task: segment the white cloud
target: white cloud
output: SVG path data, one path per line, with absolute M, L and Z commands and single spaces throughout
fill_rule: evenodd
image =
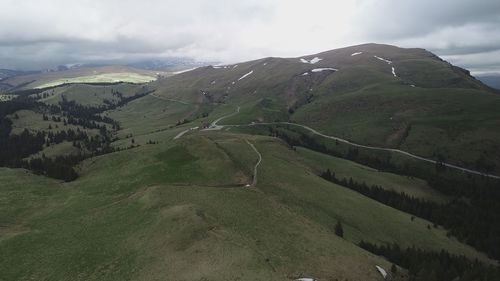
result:
M 188 56 L 196 59 L 232 62 L 270 56 L 299 56 L 359 43 L 376 42 L 428 48 L 447 55 L 459 50 L 467 54 L 471 49 L 482 50 L 499 46 L 498 36 L 492 36 L 498 28 L 500 1 L 485 1 L 445 0 L 435 3 L 429 0 L 416 1 L 402 0 L 353 0 L 349 1 L 331 0 L 312 0 L 308 1 L 288 0 L 186 0 L 182 1 L 164 0 L 141 1 L 137 0 L 82 0 L 78 1 L 58 0 L 0 0 L 0 67 L 13 66 L 35 67 L 50 64 L 84 61 L 125 61 L 168 56 Z

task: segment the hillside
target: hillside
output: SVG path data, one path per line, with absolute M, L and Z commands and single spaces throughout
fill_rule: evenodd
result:
M 489 172 L 500 172 L 499 133 L 495 129 L 500 121 L 500 113 L 496 110 L 500 105 L 500 94 L 469 75 L 467 71 L 449 64 L 431 53 L 421 49 L 405 49 L 384 45 L 368 44 L 345 48 L 299 58 L 271 58 L 225 66 L 204 67 L 156 82 L 157 95 L 206 105 L 221 103 L 241 106 L 241 114 L 223 122 L 241 124 L 256 121 L 292 121 L 313 127 L 327 134 L 338 136 L 359 143 L 406 150 L 415 154 Z
M 0 280 L 298 280 L 303 277 L 318 280 L 498 280 L 500 252 L 500 181 L 493 176 L 500 174 L 499 94 L 462 70 L 421 49 L 404 49 L 388 45 L 366 44 L 295 58 L 266 58 L 243 63 L 202 67 L 145 83 L 75 84 L 36 89 L 56 76 L 15 77 L 16 87 L 0 106 Z M 76 78 L 88 76 L 88 69 L 62 71 Z M 451 167 L 452 163 L 473 170 L 469 172 Z

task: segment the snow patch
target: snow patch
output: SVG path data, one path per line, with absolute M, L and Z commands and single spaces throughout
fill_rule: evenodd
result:
M 311 72 L 318 73 L 316 72 L 329 71 L 338 71 L 338 69 L 332 68 L 315 68 L 317 69 L 312 69 Z
M 314 64 L 322 60 L 323 59 L 321 59 L 317 57 L 314 58 L 310 60 L 310 64 Z
M 238 65 L 234 65 L 233 68 L 239 67 L 238 66 Z
M 300 279 L 296 279 L 296 281 L 317 281 L 315 279 L 311 278 L 298 278 Z
M 350 55 L 352 56 L 356 56 L 361 54 L 364 52 L 356 52 L 352 54 Z
M 300 75 L 302 76 L 306 76 L 310 74 L 307 72 L 304 73 Z
M 238 81 L 239 81 L 245 78 L 253 73 L 253 70 L 251 71 L 248 73 L 247 73 L 238 79 Z
M 267 64 L 267 62 L 263 63 L 263 66 L 266 66 Z
M 395 67 L 392 67 L 392 73 L 394 77 L 397 77 L 395 70 Z
M 376 264 L 376 268 L 380 274 L 381 274 L 384 279 L 386 279 L 387 275 L 387 272 L 381 267 L 377 265 Z
M 392 61 L 382 58 L 378 56 L 374 55 L 374 59 L 375 58 L 379 60 L 383 61 L 389 64 L 392 64 Z
M 413 84 L 409 85 L 412 87 L 417 87 Z
M 302 63 L 309 64 L 315 64 L 322 60 L 324 60 L 318 57 L 314 57 L 313 59 L 309 60 L 302 58 L 300 58 L 300 60 Z
M 213 85 L 217 82 L 214 80 L 209 84 Z

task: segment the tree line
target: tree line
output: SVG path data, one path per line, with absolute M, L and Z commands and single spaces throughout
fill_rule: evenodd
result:
M 358 245 L 362 248 L 377 255 L 383 256 L 391 262 L 396 264 L 408 270 L 409 278 L 410 281 L 487 281 L 500 280 L 500 269 L 494 266 L 485 264 L 477 260 L 471 260 L 462 255 L 453 255 L 443 249 L 439 252 L 431 251 L 427 251 L 413 247 L 404 249 L 396 244 L 382 245 L 376 245 L 362 240 Z M 398 269 L 392 267 L 392 273 Z
M 397 192 L 392 190 L 388 190 L 376 185 L 369 186 L 364 182 L 357 182 L 351 178 L 347 179 L 346 178 L 338 179 L 334 173 L 328 169 L 320 174 L 322 178 L 355 191 L 384 204 L 405 212 L 428 220 L 434 223 L 434 227 L 441 225 L 448 229 L 448 235 L 452 235 L 458 238 L 459 240 L 487 253 L 492 257 L 497 258 L 500 256 L 500 214 L 497 209 L 487 205 L 495 203 L 488 200 L 485 205 L 471 204 L 464 200 L 456 197 L 445 204 L 440 204 L 411 196 L 403 192 Z
M 344 152 L 330 148 L 319 142 L 311 136 L 294 131 L 290 132 L 286 130 L 270 127 L 269 133 L 280 138 L 292 146 L 302 146 L 323 153 L 357 162 L 376 169 L 423 179 L 434 189 L 450 197 L 450 201 L 444 205 L 412 197 L 406 194 L 383 189 L 383 187 L 356 182 L 352 179 L 336 179 L 334 172 L 325 170 L 321 176 L 331 181 L 354 190 L 382 203 L 423 218 L 445 227 L 450 235 L 457 237 L 462 242 L 468 244 L 496 259 L 500 259 L 500 181 L 476 176 L 456 177 L 444 175 L 442 165 L 437 164 L 433 172 L 426 170 L 397 165 L 391 161 L 390 157 L 361 154 L 357 148 L 350 148 Z

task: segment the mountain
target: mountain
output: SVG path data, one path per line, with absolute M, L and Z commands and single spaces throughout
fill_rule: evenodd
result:
M 478 76 L 478 79 L 484 83 L 485 84 L 491 87 L 496 89 L 500 89 L 500 76 L 496 75 L 492 75 L 488 76 Z
M 10 87 L 11 86 L 7 83 L 4 83 L 3 81 L 8 78 L 17 76 L 22 75 L 33 74 L 38 72 L 36 71 L 24 71 L 16 70 L 4 69 L 0 69 L 0 91 L 9 89 Z
M 202 62 L 197 62 L 191 59 L 187 58 L 176 58 L 174 57 L 172 58 L 152 60 L 146 60 L 133 63 L 129 64 L 128 66 L 141 69 L 151 70 L 155 70 L 170 71 L 202 66 L 209 64 Z
M 204 66 L 177 74 L 161 75 L 154 81 L 142 83 L 81 83 L 90 73 L 86 67 L 15 80 L 18 85 L 0 105 L 0 280 L 11 280 L 346 280 L 496 280 L 500 274 L 500 234 L 499 151 L 500 95 L 463 70 L 422 49 L 405 49 L 387 45 L 366 44 L 295 58 L 266 58 L 237 64 Z M 73 82 L 45 88 L 36 85 L 71 78 Z M 108 73 L 131 68 L 114 66 L 101 70 Z
M 209 66 L 157 81 L 157 95 L 200 104 L 220 103 L 241 106 L 241 113 L 223 121 L 230 123 L 246 123 L 264 121 L 291 121 L 307 125 L 326 133 L 359 143 L 406 150 L 425 157 L 444 160 L 458 165 L 499 172 L 500 163 L 499 134 L 497 128 L 500 117 L 496 112 L 500 105 L 500 94 L 470 75 L 468 71 L 452 65 L 424 49 L 405 49 L 387 45 L 365 44 L 298 58 L 269 58 L 227 66 Z

